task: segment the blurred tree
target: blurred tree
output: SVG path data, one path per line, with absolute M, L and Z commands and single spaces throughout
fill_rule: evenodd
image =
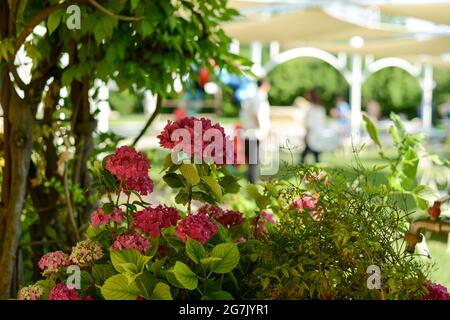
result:
M 370 76 L 363 84 L 363 101 L 374 100 L 378 101 L 380 103 L 383 116 L 388 116 L 392 112 L 405 114 L 410 118 L 417 117 L 419 114 L 419 110 L 421 102 L 421 89 L 418 81 L 404 70 L 397 68 L 386 68 Z
M 334 97 L 338 95 L 348 96 L 348 84 L 341 74 L 331 66 L 321 60 L 306 58 L 301 58 L 292 60 L 278 66 L 269 74 L 269 78 L 271 85 L 271 89 L 269 95 L 269 100 L 272 105 L 292 105 L 296 97 L 300 96 L 304 96 L 307 91 L 313 88 L 317 88 L 326 107 L 329 109 L 334 106 Z
M 433 95 L 434 117 L 433 119 L 437 119 L 440 117 L 437 111 L 437 107 L 441 104 L 447 102 L 450 97 L 450 69 L 434 68 L 434 81 L 436 82 L 436 86 L 433 91 Z

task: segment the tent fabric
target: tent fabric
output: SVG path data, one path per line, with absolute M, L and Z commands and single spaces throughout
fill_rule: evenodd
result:
M 435 23 L 440 24 L 450 25 L 450 3 L 430 3 L 430 1 L 423 1 L 423 3 L 409 4 L 401 4 L 403 3 L 391 4 L 379 5 L 378 7 L 382 13 L 398 16 L 412 17 L 431 21 Z
M 346 22 L 331 16 L 319 9 L 316 8 L 279 14 L 275 14 L 269 17 L 262 15 L 254 15 L 228 23 L 224 24 L 225 32 L 230 36 L 237 39 L 242 42 L 247 43 L 253 41 L 259 41 L 263 43 L 269 43 L 272 41 L 278 41 L 283 45 L 295 41 L 325 41 L 338 40 L 347 41 L 354 36 L 360 36 L 366 39 L 377 39 L 402 33 L 402 29 L 396 30 L 372 29 Z

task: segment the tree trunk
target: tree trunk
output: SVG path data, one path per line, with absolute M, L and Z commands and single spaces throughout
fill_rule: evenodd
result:
M 2 99 L 1 103 L 4 109 L 5 115 L 5 133 L 4 137 L 5 167 L 4 172 L 10 172 L 4 176 L 9 177 L 2 187 L 2 206 L 0 214 L 0 298 L 9 298 L 13 293 L 11 291 L 13 280 L 13 276 L 16 263 L 20 236 L 20 219 L 27 187 L 27 180 L 30 163 L 32 144 L 32 128 L 34 119 L 31 107 L 24 102 L 16 93 L 14 88 L 9 81 L 9 77 L 4 77 L 2 84 Z
M 55 188 L 51 187 L 46 188 L 43 184 L 33 185 L 32 181 L 37 177 L 37 169 L 35 164 L 31 162 L 28 180 L 28 190 L 35 209 L 39 217 L 39 221 L 30 226 L 30 230 L 33 270 L 33 280 L 37 281 L 41 276 L 41 272 L 38 266 L 38 262 L 43 254 L 44 245 L 42 244 L 42 240 L 46 234 L 46 229 L 56 217 L 58 213 L 59 205 L 57 201 L 59 194 Z M 43 137 L 45 148 L 45 153 L 43 156 L 45 160 L 45 177 L 47 181 L 54 179 L 61 180 L 57 170 L 58 155 L 55 143 L 55 137 L 53 131 Z M 51 84 L 44 100 L 44 115 L 42 124 L 49 127 L 53 126 L 53 117 L 59 97 L 60 84 L 59 79 L 55 78 Z

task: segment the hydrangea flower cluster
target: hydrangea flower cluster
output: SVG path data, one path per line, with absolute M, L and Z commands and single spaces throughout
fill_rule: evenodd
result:
M 21 289 L 18 294 L 18 299 L 21 300 L 38 300 L 43 294 L 43 288 L 40 286 L 36 284 L 25 287 L 21 288 Z
M 428 293 L 421 298 L 424 300 L 450 300 L 450 295 L 446 287 L 442 286 L 442 285 L 430 282 L 428 282 L 426 286 Z
M 143 152 L 138 152 L 133 148 L 126 146 L 122 146 L 116 150 L 115 154 L 107 158 L 106 163 L 106 169 L 110 172 L 115 175 L 119 183 L 122 183 L 122 189 L 126 192 L 133 190 L 138 192 L 142 195 L 147 195 L 153 191 L 153 182 L 150 178 L 148 173 L 150 166 L 150 162 Z
M 228 228 L 234 227 L 239 225 L 244 222 L 244 218 L 241 212 L 232 210 L 224 210 L 218 207 L 206 204 L 199 209 L 198 213 L 206 214 L 224 226 Z
M 111 247 L 114 250 L 130 249 L 134 249 L 140 252 L 141 253 L 145 253 L 145 252 L 150 246 L 150 242 L 145 238 L 137 233 L 133 232 L 135 233 L 127 234 L 123 234 L 118 236 L 115 240 Z
M 275 221 L 273 215 L 266 212 L 267 211 L 263 211 L 262 210 L 261 215 L 267 222 L 271 224 L 275 224 Z
M 318 202 L 318 194 L 314 194 L 313 196 L 306 195 L 299 198 L 293 201 L 293 205 L 297 210 L 301 212 L 305 210 L 306 209 L 315 209 L 316 206 Z
M 93 227 L 97 228 L 102 225 L 106 225 L 110 223 L 111 221 L 114 222 L 119 225 L 123 222 L 124 218 L 124 212 L 120 209 L 114 209 L 112 213 L 110 214 L 105 214 L 104 209 L 100 208 L 93 213 L 91 217 L 91 223 Z
M 224 128 L 218 123 L 213 125 L 210 119 L 190 117 L 187 117 L 174 122 L 169 120 L 161 134 L 157 136 L 161 146 L 167 149 L 173 150 L 177 145 L 177 149 L 185 151 L 191 158 L 198 157 L 204 161 L 211 160 L 217 164 L 234 164 L 236 160 L 236 152 L 234 143 L 230 138 L 226 136 Z M 209 159 L 204 159 L 207 154 Z M 200 132 L 195 132 L 197 130 Z
M 317 205 L 319 196 L 317 193 L 316 193 L 311 196 L 307 195 L 301 197 L 293 201 L 292 206 L 298 210 L 300 212 L 304 212 L 307 208 L 310 215 L 315 221 L 319 221 L 323 220 L 323 215 L 322 211 L 323 211 L 321 207 Z
M 134 213 L 133 216 L 134 219 L 133 226 L 134 227 L 139 229 L 149 236 L 154 237 L 159 237 L 161 228 L 166 228 L 170 226 L 175 226 L 180 218 L 178 210 L 174 208 L 163 205 L 157 205 L 159 206 L 146 208 L 144 210 Z
M 66 284 L 62 283 L 58 283 L 55 287 L 52 288 L 49 294 L 48 300 L 81 300 L 79 296 L 77 291 L 74 289 L 70 289 Z
M 83 241 L 78 242 L 75 247 L 72 248 L 72 252 L 70 256 L 71 260 L 75 263 L 79 265 L 84 265 L 93 263 L 93 262 L 102 258 L 104 254 L 99 242 L 92 240 L 88 239 Z
M 38 263 L 39 268 L 43 271 L 43 275 L 45 276 L 59 272 L 63 268 L 69 265 L 71 261 L 70 260 L 69 256 L 65 253 L 61 251 L 57 251 L 53 252 L 50 252 L 41 257 Z
M 202 244 L 206 243 L 214 234 L 218 232 L 218 227 L 212 222 L 210 217 L 206 214 L 202 213 L 198 213 L 196 214 L 190 215 L 185 218 L 178 223 L 175 234 L 177 237 L 181 238 L 183 242 L 186 242 L 187 237 L 196 240 Z

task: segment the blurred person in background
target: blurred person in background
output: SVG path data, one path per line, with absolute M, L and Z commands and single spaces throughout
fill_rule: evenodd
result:
M 333 118 L 337 119 L 340 129 L 340 133 L 342 139 L 350 134 L 351 118 L 351 109 L 347 101 L 341 96 L 337 96 L 335 100 L 335 106 L 336 107 L 331 110 L 331 114 Z
M 301 154 L 301 163 L 305 163 L 306 157 L 310 152 L 314 157 L 314 161 L 319 163 L 320 152 L 311 145 L 315 142 L 313 140 L 321 136 L 320 131 L 324 128 L 326 117 L 326 111 L 323 106 L 317 90 L 313 89 L 307 93 L 306 97 L 310 104 L 309 110 L 307 112 L 305 120 L 306 135 L 305 144 L 305 148 Z
M 368 115 L 371 119 L 375 122 L 381 119 L 382 113 L 380 104 L 377 101 L 373 100 L 369 100 L 367 103 L 365 108 Z
M 260 173 L 260 146 L 262 141 L 269 135 L 270 127 L 270 105 L 268 99 L 268 93 L 270 89 L 270 84 L 267 78 L 262 78 L 257 81 L 257 86 L 258 88 L 253 96 L 242 102 L 242 106 L 240 112 L 240 119 L 243 133 L 245 152 L 245 160 L 248 167 L 247 178 L 250 183 L 255 183 L 258 181 Z

